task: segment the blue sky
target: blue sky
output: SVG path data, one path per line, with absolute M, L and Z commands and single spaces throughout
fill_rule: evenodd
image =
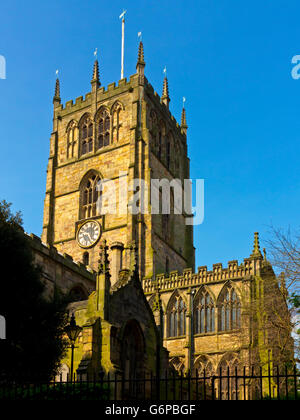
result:
M 164 66 L 167 66 L 171 100 L 170 109 L 179 122 L 183 95 L 186 98 L 189 155 L 191 159 L 191 178 L 205 178 L 205 219 L 203 224 L 195 228 L 196 264 L 210 266 L 214 263 L 236 259 L 240 261 L 251 253 L 253 232 L 259 231 L 263 242 L 268 236 L 269 226 L 299 228 L 300 190 L 299 170 L 300 134 L 300 81 L 291 77 L 292 57 L 300 53 L 299 1 L 268 0 L 247 2 L 238 0 L 160 1 L 151 0 L 102 2 L 94 0 L 82 1 L 73 0 L 11 1 L 1 5 L 0 54 L 6 57 L 7 69 L 7 80 L 0 80 L 0 121 L 1 125 L 0 184 L 0 197 L 12 202 L 14 210 L 22 210 L 26 231 L 41 234 L 43 205 L 50 133 L 52 128 L 52 101 L 56 69 L 60 70 L 62 102 L 72 99 L 89 92 L 95 48 L 99 51 L 101 81 L 104 86 L 120 79 L 120 61 L 121 29 L 119 15 L 123 8 L 127 9 L 125 57 L 125 77 L 135 73 L 139 30 L 143 33 L 147 77 L 157 91 L 161 93 Z

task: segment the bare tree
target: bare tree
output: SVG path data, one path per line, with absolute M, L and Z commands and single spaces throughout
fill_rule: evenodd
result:
M 300 231 L 292 231 L 290 228 L 286 230 L 272 226 L 270 228 L 270 238 L 266 241 L 270 257 L 268 257 L 273 267 L 278 274 L 278 282 L 280 285 L 281 292 L 287 301 L 293 334 L 296 360 L 299 361 L 300 317 L 300 299 L 299 295 L 300 275 Z M 279 329 L 284 329 L 288 327 L 287 319 L 283 318 L 280 316 L 276 316 L 272 321 L 279 325 Z
M 290 294 L 299 294 L 300 266 L 300 231 L 292 232 L 290 228 L 285 231 L 285 230 L 271 226 L 271 235 L 269 240 L 267 240 L 268 251 L 271 255 L 271 258 L 268 258 L 272 264 L 273 267 L 284 274 L 286 284 L 286 288 Z

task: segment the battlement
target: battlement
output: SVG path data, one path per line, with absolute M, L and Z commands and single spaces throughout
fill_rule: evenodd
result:
M 130 76 L 129 81 L 125 78 L 119 80 L 117 85 L 115 82 L 108 84 L 106 88 L 102 86 L 97 89 L 97 104 L 99 104 L 121 94 L 128 92 L 133 92 L 133 90 L 139 86 L 138 74 L 134 74 Z M 161 97 L 154 89 L 145 77 L 145 89 L 146 93 L 151 99 L 169 122 L 177 135 L 185 141 L 185 137 L 181 131 L 181 127 L 166 105 L 161 102 Z M 71 113 L 82 110 L 91 106 L 92 102 L 92 92 L 87 92 L 84 97 L 80 96 L 75 99 L 68 100 L 65 104 L 60 104 L 56 106 L 55 111 L 59 118 L 67 116 Z
M 28 238 L 30 240 L 30 244 L 33 250 L 41 253 L 50 258 L 56 262 L 63 265 L 67 268 L 75 272 L 80 275 L 85 277 L 90 280 L 94 280 L 96 272 L 90 268 L 85 266 L 83 263 L 74 261 L 71 255 L 65 253 L 63 254 L 58 251 L 55 247 L 43 243 L 41 239 L 37 236 L 32 233 L 30 234 L 25 234 Z
M 129 81 L 125 78 L 119 80 L 118 85 L 114 82 L 107 85 L 107 87 L 102 86 L 97 89 L 97 104 L 104 101 L 126 92 L 127 91 L 131 91 L 138 86 L 138 74 L 133 74 L 135 75 L 131 75 Z M 68 114 L 79 110 L 87 107 L 91 105 L 92 93 L 88 92 L 85 97 L 81 96 L 77 97 L 75 101 L 71 100 L 67 101 L 65 105 L 61 104 L 55 109 L 61 117 Z
M 207 271 L 207 266 L 198 267 L 198 272 L 193 274 L 192 269 L 185 269 L 181 275 L 176 270 L 169 273 L 168 277 L 164 274 L 158 274 L 155 282 L 152 278 L 144 278 L 142 283 L 145 294 L 149 294 L 154 293 L 156 289 L 163 291 L 196 286 L 209 283 L 224 282 L 230 280 L 235 280 L 244 278 L 248 278 L 254 274 L 254 267 L 253 260 L 249 258 L 245 258 L 243 263 L 239 265 L 237 260 L 229 261 L 227 268 L 223 268 L 221 263 L 214 264 L 212 271 Z
M 172 127 L 179 137 L 180 136 L 185 142 L 185 137 L 182 133 L 180 124 L 178 123 L 176 119 L 171 113 L 167 106 L 163 103 L 161 102 L 161 98 L 159 94 L 155 91 L 152 85 L 147 81 L 147 83 L 145 83 L 146 91 L 146 92 L 151 99 L 155 104 L 168 119 L 168 120 L 171 124 L 174 127 Z

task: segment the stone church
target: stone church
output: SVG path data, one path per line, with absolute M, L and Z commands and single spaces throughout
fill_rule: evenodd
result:
M 42 238 L 30 237 L 36 260 L 42 267 L 49 294 L 56 288 L 74 297 L 69 311 L 75 314 L 76 321 L 83 329 L 79 337 L 75 354 L 75 371 L 85 373 L 101 370 L 107 372 L 155 371 L 170 368 L 182 373 L 206 370 L 207 375 L 216 373 L 220 368 L 233 369 L 238 366 L 269 365 L 283 358 L 292 359 L 292 346 L 288 332 L 288 345 L 284 349 L 285 333 L 276 331 L 272 320 L 275 304 L 282 317 L 287 317 L 286 293 L 284 280 L 278 281 L 266 256 L 261 253 L 258 234 L 254 235 L 253 251 L 241 264 L 231 260 L 226 268 L 216 263 L 211 272 L 200 266 L 195 273 L 194 260 L 193 227 L 186 223 L 187 214 L 177 212 L 174 191 L 170 192 L 170 212 L 152 214 L 150 196 L 143 193 L 138 180 L 142 180 L 149 186 L 154 179 L 173 181 L 189 179 L 186 111 L 182 109 L 181 124 L 177 123 L 169 108 L 170 99 L 167 77 L 164 78 L 161 97 L 156 93 L 144 74 L 145 66 L 143 42 L 139 45 L 136 73 L 104 88 L 100 82 L 98 60 L 94 64 L 90 92 L 71 101 L 61 104 L 59 79 L 55 86 L 53 123 L 48 164 Z M 138 211 L 130 211 L 134 205 L 131 197 L 122 194 L 129 184 L 133 193 L 139 193 L 136 204 Z M 70 365 L 70 355 L 62 362 L 67 372 Z M 105 211 L 113 205 L 124 211 Z M 158 197 L 162 198 L 162 189 L 158 188 Z

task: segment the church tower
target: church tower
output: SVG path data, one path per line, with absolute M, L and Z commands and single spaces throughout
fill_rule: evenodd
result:
M 153 214 L 151 196 L 154 191 L 150 188 L 152 180 L 180 180 L 189 179 L 189 160 L 187 154 L 187 133 L 186 114 L 183 108 L 181 126 L 169 112 L 170 97 L 167 78 L 164 79 L 162 97 L 157 94 L 144 75 L 145 63 L 142 41 L 139 46 L 136 74 L 120 80 L 118 84 L 110 83 L 106 89 L 101 87 L 98 60 L 94 64 L 90 92 L 77 98 L 75 102 L 69 100 L 63 107 L 60 96 L 60 84 L 57 78 L 53 101 L 54 111 L 47 176 L 42 239 L 46 243 L 54 246 L 62 253 L 66 253 L 94 269 L 98 267 L 100 238 L 105 239 L 110 249 L 109 254 L 112 265 L 112 284 L 116 279 L 119 269 L 125 266 L 132 247 L 136 247 L 139 274 L 140 279 L 175 270 L 181 271 L 188 267 L 194 269 L 193 229 L 185 223 L 186 214 L 177 214 L 173 188 L 170 193 L 170 214 Z M 157 194 L 161 198 L 164 191 L 159 183 Z M 143 184 L 149 187 L 146 194 Z M 141 196 L 135 201 L 136 194 Z

